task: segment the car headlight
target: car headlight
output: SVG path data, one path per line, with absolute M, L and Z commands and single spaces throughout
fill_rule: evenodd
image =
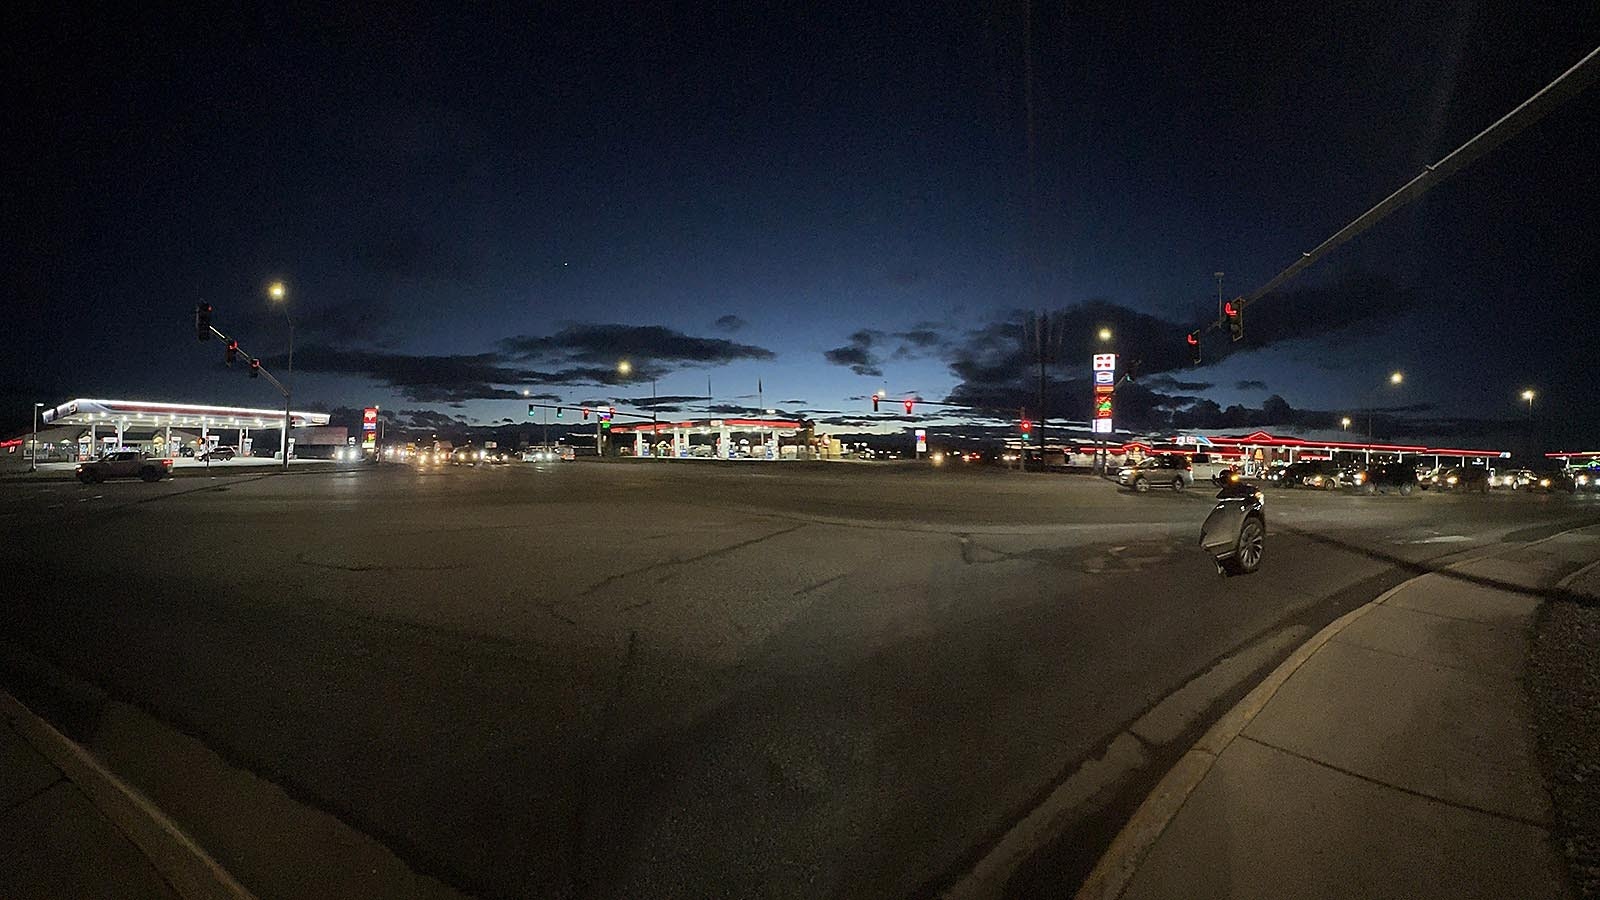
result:
M 1549 487 L 1551 484 L 1551 480 L 1547 478 L 1540 480 L 1539 484 L 1543 487 Z
M 1446 483 L 1453 485 L 1458 482 L 1458 476 L 1450 476 L 1446 478 Z
M 1582 485 L 1588 484 L 1589 480 L 1587 475 L 1579 475 L 1576 480 L 1577 484 Z
M 1359 484 L 1360 483 L 1364 483 L 1367 477 L 1367 473 L 1363 472 L 1357 472 L 1354 477 L 1354 481 Z

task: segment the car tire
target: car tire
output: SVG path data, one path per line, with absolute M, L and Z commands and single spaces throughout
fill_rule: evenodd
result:
M 1363 493 L 1368 496 L 1375 496 L 1378 492 L 1377 485 L 1370 481 L 1363 484 Z
M 153 483 L 159 481 L 161 477 L 161 472 L 157 469 L 153 467 L 146 467 L 140 471 L 140 479 L 148 483 Z
M 1403 496 L 1409 496 L 1413 493 L 1414 487 L 1409 483 L 1403 483 L 1399 488 L 1399 493 Z
M 1141 477 L 1134 480 L 1133 485 L 1134 492 L 1142 493 L 1147 493 L 1149 490 L 1149 483 L 1147 478 Z
M 1239 535 L 1233 555 L 1221 565 L 1228 575 L 1243 575 L 1255 572 L 1259 567 L 1264 548 L 1264 527 L 1262 521 L 1256 515 L 1248 515 L 1241 526 Z
M 1174 492 L 1180 493 L 1184 490 L 1186 486 L 1183 478 L 1180 476 L 1175 478 L 1171 486 Z
M 1488 495 L 1489 491 L 1488 481 L 1483 481 L 1479 489 L 1481 494 Z
M 77 476 L 79 481 L 84 484 L 91 484 L 95 482 L 95 476 L 89 472 L 80 472 Z

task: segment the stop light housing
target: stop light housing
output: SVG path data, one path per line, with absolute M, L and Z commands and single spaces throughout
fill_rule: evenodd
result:
M 251 378 L 255 378 L 259 376 L 260 372 L 260 363 L 259 359 L 250 359 L 249 373 Z
M 1033 424 L 1031 419 L 1023 418 L 1020 423 L 1020 431 L 1024 436 L 1024 440 L 1031 439 Z
M 872 397 L 872 407 L 874 412 L 878 412 L 880 408 L 880 399 L 879 395 L 875 394 Z
M 1200 331 L 1187 333 L 1186 341 L 1190 349 L 1192 364 L 1197 365 L 1201 364 Z
M 1223 323 L 1227 329 L 1233 342 L 1243 338 L 1242 305 L 1238 298 L 1223 303 Z
M 904 401 L 904 408 L 907 415 L 912 414 L 914 407 L 914 400 L 909 398 Z
M 213 309 L 212 305 L 207 303 L 201 303 L 196 306 L 195 315 L 196 338 L 201 341 L 209 340 L 211 334 L 211 320 Z
M 564 409 L 558 406 L 556 409 L 556 416 L 558 419 L 564 417 Z
M 237 340 L 230 340 L 225 347 L 225 365 L 231 367 L 237 359 L 239 348 Z
M 586 422 L 589 418 L 591 410 L 587 406 L 582 409 L 582 417 Z
M 528 404 L 528 417 L 533 418 L 536 414 L 536 410 L 537 406 L 534 404 Z

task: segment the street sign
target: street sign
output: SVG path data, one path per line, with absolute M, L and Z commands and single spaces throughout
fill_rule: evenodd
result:
M 1113 432 L 1112 418 L 1096 418 L 1093 422 L 1093 433 L 1100 434 L 1109 434 Z
M 1114 371 L 1109 369 L 1099 370 L 1094 371 L 1094 382 L 1096 386 L 1105 385 L 1114 385 Z
M 915 429 L 915 449 L 917 453 L 923 453 L 927 451 L 927 434 L 926 429 Z
M 1116 354 L 1093 354 L 1093 371 L 1097 372 L 1102 371 L 1114 372 L 1116 365 Z

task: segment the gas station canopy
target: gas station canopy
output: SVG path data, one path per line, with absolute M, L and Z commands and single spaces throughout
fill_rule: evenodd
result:
M 42 412 L 42 422 L 52 425 L 102 425 L 120 423 L 126 427 L 205 426 L 216 428 L 281 428 L 284 416 L 283 410 L 168 403 L 146 401 L 93 399 L 78 398 Z M 290 411 L 291 427 L 321 426 L 329 423 L 329 413 Z

